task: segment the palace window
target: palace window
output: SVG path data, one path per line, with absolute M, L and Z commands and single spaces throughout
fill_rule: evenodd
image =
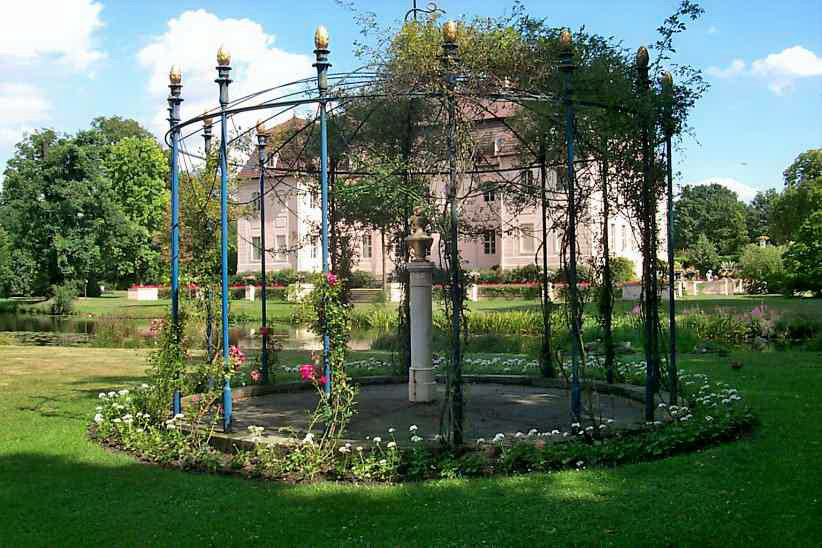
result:
M 284 261 L 287 259 L 287 240 L 285 235 L 276 235 L 276 245 L 277 249 L 276 252 L 276 256 L 277 260 Z
M 257 236 L 253 236 L 251 241 L 252 247 L 252 262 L 261 262 L 261 237 Z
M 484 191 L 483 192 L 483 198 L 484 202 L 491 202 L 495 201 L 495 188 L 493 187 L 486 187 Z
M 260 211 L 261 209 L 261 204 L 260 193 L 258 192 L 252 192 L 251 197 L 251 204 L 254 211 Z
M 368 259 L 372 258 L 372 237 L 370 233 L 368 234 L 364 234 L 362 238 L 362 257 Z
M 520 254 L 533 254 L 535 249 L 534 226 L 533 224 L 522 224 L 519 228 Z
M 522 169 L 520 172 L 520 184 L 525 185 L 531 186 L 534 182 L 534 175 L 532 170 L 528 169 Z
M 496 255 L 496 235 L 495 231 L 486 231 L 483 236 L 484 254 L 489 255 Z

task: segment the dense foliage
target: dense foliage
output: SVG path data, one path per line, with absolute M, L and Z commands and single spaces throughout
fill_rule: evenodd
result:
M 744 204 L 738 200 L 736 193 L 719 184 L 685 186 L 675 206 L 674 224 L 677 249 L 692 249 L 704 236 L 720 255 L 736 255 L 742 246 L 749 242 L 748 229 L 746 222 L 746 209 Z
M 154 240 L 161 218 L 162 205 L 166 199 L 165 183 L 168 171 L 165 156 L 156 141 L 135 123 L 118 119 L 97 118 L 89 129 L 72 136 L 58 134 L 51 130 L 34 131 L 17 144 L 14 156 L 7 163 L 0 203 L 0 219 L 11 251 L 10 266 L 10 291 L 15 294 L 45 294 L 48 286 L 74 282 L 93 294 L 100 280 L 125 283 L 155 278 L 161 266 L 160 257 L 162 242 Z
M 795 241 L 791 243 L 784 255 L 785 266 L 788 273 L 788 286 L 791 291 L 810 291 L 817 296 L 822 295 L 822 209 L 811 214 L 800 227 Z

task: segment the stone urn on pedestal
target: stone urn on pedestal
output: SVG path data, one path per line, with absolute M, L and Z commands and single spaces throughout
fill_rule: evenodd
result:
M 434 266 L 427 258 L 434 238 L 425 232 L 420 207 L 412 219 L 412 234 L 405 239 L 413 257 L 407 266 L 409 274 L 410 302 L 411 366 L 409 373 L 409 402 L 429 402 L 434 400 L 434 379 L 431 348 L 432 344 L 432 274 Z

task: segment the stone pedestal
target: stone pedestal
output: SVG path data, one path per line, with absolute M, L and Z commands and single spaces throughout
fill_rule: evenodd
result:
M 254 301 L 256 297 L 256 287 L 252 285 L 247 285 L 245 291 L 245 299 L 250 301 Z
M 477 283 L 473 283 L 468 286 L 467 294 L 469 301 L 475 302 L 479 301 L 479 287 Z
M 409 402 L 429 402 L 433 400 L 434 394 L 434 378 L 432 362 L 432 274 L 434 266 L 432 262 L 416 260 L 408 264 L 408 269 L 410 280 L 410 321 L 411 343 L 411 368 L 409 372 Z

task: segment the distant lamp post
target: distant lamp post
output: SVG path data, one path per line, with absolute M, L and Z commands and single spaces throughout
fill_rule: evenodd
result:
M 266 200 L 265 183 L 265 167 L 266 161 L 265 150 L 268 138 L 262 122 L 258 122 L 256 126 L 259 170 L 259 197 L 260 225 L 261 287 L 262 336 L 261 363 L 262 382 L 266 385 L 269 381 L 268 344 L 268 331 L 266 315 L 267 296 L 266 291 L 266 227 L 265 204 Z
M 184 101 L 181 97 L 182 77 L 179 67 L 174 64 L 169 71 L 169 84 L 170 94 L 168 98 L 169 110 L 169 121 L 171 132 L 171 164 L 170 168 L 171 188 L 171 303 L 172 329 L 178 343 L 180 334 L 179 323 L 179 179 L 178 166 L 180 130 L 175 127 L 180 123 L 180 104 Z M 181 412 L 181 393 L 179 387 L 174 389 L 172 404 L 172 412 L 175 416 Z
M 213 135 L 213 122 L 212 118 L 206 111 L 204 114 L 205 118 L 203 120 L 203 130 L 204 148 L 206 162 L 208 160 L 208 156 L 210 152 Z
M 321 178 L 322 270 L 325 276 L 329 273 L 329 231 L 328 210 L 329 206 L 328 185 L 328 158 L 327 135 L 327 103 L 328 79 L 327 75 L 328 69 L 331 65 L 328 61 L 330 39 L 328 31 L 324 26 L 320 25 L 314 33 L 314 40 L 316 61 L 313 65 L 317 71 L 317 85 L 320 98 L 319 104 L 320 116 L 321 150 Z M 323 342 L 323 373 L 326 378 L 324 389 L 326 395 L 330 395 L 333 381 L 329 361 L 330 342 L 327 327 L 324 327 Z
M 220 158 L 221 190 L 220 199 L 221 231 L 222 325 L 222 340 L 223 364 L 225 368 L 229 368 L 229 325 L 228 321 L 229 313 L 228 288 L 228 191 L 227 187 L 228 179 L 227 154 L 227 116 L 226 109 L 229 102 L 228 87 L 231 82 L 229 75 L 231 69 L 230 64 L 231 56 L 221 45 L 217 53 L 217 67 L 218 77 L 215 81 L 219 87 L 219 98 L 221 109 L 220 115 L 221 125 Z M 226 433 L 231 430 L 232 420 L 232 391 L 230 382 L 227 377 L 224 382 L 223 397 L 223 429 Z

